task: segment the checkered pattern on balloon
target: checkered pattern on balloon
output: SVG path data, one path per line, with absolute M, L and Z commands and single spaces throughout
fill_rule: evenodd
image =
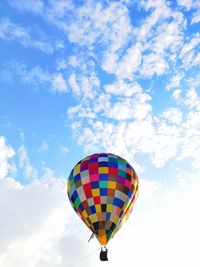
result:
M 76 164 L 69 177 L 67 186 L 68 190 L 68 195 L 73 208 L 80 217 L 97 238 L 101 245 L 106 245 L 128 218 L 131 212 L 138 193 L 138 178 L 133 168 L 125 159 L 110 153 L 102 153 L 98 154 L 94 154 L 85 158 Z

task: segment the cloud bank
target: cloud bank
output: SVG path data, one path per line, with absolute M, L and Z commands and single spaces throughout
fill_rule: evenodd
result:
M 1 236 L 0 247 L 0 264 L 5 267 L 19 266 L 34 267 L 54 266 L 63 267 L 76 265 L 87 266 L 101 266 L 98 256 L 100 246 L 96 240 L 88 241 L 90 232 L 74 212 L 67 199 L 66 188 L 66 180 L 56 178 L 50 169 L 46 169 L 43 176 L 26 185 L 22 185 L 5 172 L 0 181 L 0 204 L 2 208 L 0 218 L 0 232 Z M 179 183 L 166 190 L 162 183 L 150 182 L 140 179 L 140 194 L 134 210 L 129 220 L 109 244 L 109 266 L 116 266 L 127 265 L 131 262 L 138 266 L 152 265 L 157 266 L 174 266 L 179 265 L 186 266 L 190 263 L 194 267 L 199 266 L 198 246 L 199 238 L 199 228 L 200 218 L 198 210 L 200 184 L 198 177 L 190 175 L 190 181 L 188 181 L 188 174 L 185 172 L 185 183 Z M 1 151 L 2 158 L 0 162 L 9 166 L 9 159 L 13 154 L 13 150 L 1 136 Z

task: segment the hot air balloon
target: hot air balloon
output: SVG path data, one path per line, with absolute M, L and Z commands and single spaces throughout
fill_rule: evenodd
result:
M 97 154 L 94 154 L 87 157 L 78 162 L 72 170 L 68 179 L 67 186 L 67 190 L 69 199 L 73 208 L 83 221 L 96 237 L 103 248 L 121 227 L 128 218 L 131 212 L 138 193 L 138 178 L 132 166 L 124 159 L 116 155 L 109 153 L 101 153 Z M 100 252 L 104 254 L 104 249 Z M 101 260 L 106 260 L 104 256 Z

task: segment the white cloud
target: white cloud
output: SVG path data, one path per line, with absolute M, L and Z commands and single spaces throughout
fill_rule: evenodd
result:
M 77 57 L 74 55 L 69 57 L 69 62 L 68 60 L 69 65 L 71 65 L 73 67 L 78 67 L 79 63 Z
M 141 70 L 141 74 L 144 76 L 151 76 L 155 75 L 159 76 L 163 74 L 167 71 L 169 67 L 167 62 L 162 58 L 159 57 L 159 55 L 157 55 L 154 53 L 150 54 L 147 54 L 149 55 L 143 57 L 143 65 Z
M 151 98 L 149 94 L 143 92 L 142 87 L 131 83 L 127 84 L 121 81 L 105 86 L 106 92 L 97 97 L 94 103 L 88 101 L 84 101 L 75 107 L 69 108 L 68 113 L 73 121 L 72 127 L 79 145 L 83 145 L 88 154 L 100 149 L 107 151 L 112 151 L 125 157 L 135 162 L 138 155 L 147 155 L 154 166 L 158 167 L 162 167 L 171 159 L 178 161 L 189 159 L 193 166 L 198 167 L 200 148 L 197 140 L 200 134 L 199 119 L 199 115 L 200 106 L 199 97 L 195 88 L 199 85 L 194 83 L 194 79 L 188 82 L 188 86 L 193 85 L 184 96 L 183 92 L 178 89 L 172 93 L 177 101 L 178 107 L 170 107 L 154 116 L 154 110 L 151 104 Z M 173 86 L 180 85 L 181 78 L 177 76 L 174 79 Z M 182 110 L 183 105 L 186 109 Z
M 120 9 L 121 15 L 125 21 L 128 29 L 114 48 L 112 39 L 106 38 L 103 21 L 107 21 L 107 17 L 103 19 L 99 15 L 99 20 L 95 21 L 97 15 L 82 16 L 90 12 L 96 14 L 98 6 L 88 4 L 81 6 L 78 11 L 79 15 L 78 24 L 74 25 L 74 20 L 67 30 L 78 27 L 80 21 L 84 26 L 71 37 L 73 41 L 84 47 L 89 46 L 92 52 L 101 39 L 101 32 L 105 39 L 100 53 L 95 56 L 101 63 L 101 67 L 108 75 L 112 74 L 113 82 L 103 83 L 99 90 L 98 85 L 90 87 L 90 73 L 85 71 L 88 58 L 81 53 L 81 57 L 74 56 L 70 57 L 71 66 L 76 69 L 78 65 L 84 65 L 85 58 L 85 66 L 81 68 L 82 77 L 79 71 L 71 73 L 68 82 L 74 94 L 80 98 L 76 106 L 68 108 L 68 115 L 72 122 L 71 126 L 80 145 L 84 145 L 85 150 L 89 153 L 100 149 L 108 151 L 112 150 L 133 160 L 139 155 L 147 155 L 153 165 L 159 167 L 163 166 L 172 159 L 181 159 L 177 156 L 182 153 L 182 159 L 191 158 L 194 162 L 198 161 L 197 154 L 188 149 L 186 153 L 181 152 L 185 146 L 190 146 L 187 142 L 189 128 L 187 125 L 190 108 L 188 103 L 185 111 L 184 107 L 190 98 L 182 99 L 187 75 L 185 70 L 189 70 L 199 62 L 198 50 L 199 34 L 187 35 L 187 29 L 189 21 L 179 9 L 175 9 L 164 1 L 144 1 L 139 4 L 140 8 L 144 9 L 150 14 L 143 18 L 137 26 L 132 27 L 125 7 Z M 167 108 L 155 110 L 152 91 L 159 94 L 158 90 L 165 90 L 165 75 L 169 76 L 169 81 L 166 88 L 172 96 L 172 100 L 165 99 L 170 102 Z M 98 14 L 106 12 L 106 7 L 112 18 L 109 27 L 114 27 L 112 23 L 115 19 L 114 11 L 117 5 L 110 5 L 103 7 L 99 4 Z M 150 80 L 154 75 L 158 76 L 160 86 L 154 85 Z M 193 123 L 193 130 L 199 134 L 198 125 Z M 91 66 L 95 78 L 96 77 L 95 68 L 96 64 Z M 96 33 L 95 23 L 101 26 Z M 139 85 L 138 79 L 144 80 Z M 91 57 L 94 58 L 94 54 L 90 52 Z M 193 104 L 193 110 L 195 101 L 190 100 Z M 198 116 L 197 109 L 194 116 Z M 192 87 L 188 90 L 192 93 Z M 198 146 L 195 151 L 199 152 Z M 145 90 L 141 87 L 143 83 Z M 90 26 L 93 20 L 94 25 Z M 122 7 L 122 2 L 118 5 Z M 90 101 L 88 96 L 92 96 Z M 148 82 L 152 84 L 147 86 Z
M 67 199 L 66 180 L 55 176 L 52 170 L 46 167 L 42 176 L 28 184 L 24 185 L 7 176 L 7 166 L 0 180 L 0 206 L 2 207 L 0 215 L 0 265 L 6 267 L 62 267 L 71 265 L 92 266 L 103 266 L 99 259 L 99 244 L 95 239 L 88 243 L 90 232 L 75 213 Z M 190 264 L 194 267 L 198 267 L 200 263 L 198 247 L 200 236 L 199 227 L 200 221 L 199 210 L 200 194 L 199 172 L 186 173 L 182 170 L 173 176 L 175 182 L 167 184 L 161 181 L 147 181 L 140 178 L 140 192 L 133 212 L 126 223 L 109 243 L 109 266 L 117 267 L 122 265 L 127 266 L 134 261 L 135 265 L 144 267 L 148 265 L 159 266 L 180 265 L 186 267 Z M 112 124 L 105 124 L 98 122 L 95 126 L 100 134 L 100 130 L 105 131 L 107 143 L 113 130 L 116 134 L 113 139 L 118 146 L 123 140 L 119 136 L 126 134 L 128 124 L 124 123 L 117 128 Z M 169 109 L 163 113 L 163 125 L 156 130 L 162 135 L 173 129 L 165 124 L 165 120 L 170 120 L 170 123 L 178 123 L 181 116 L 178 109 Z M 0 137 L 1 162 L 6 161 L 9 166 L 9 160 L 14 154 L 13 149 L 5 143 L 5 139 Z M 137 125 L 144 128 L 138 132 L 148 136 L 148 128 L 152 135 L 154 130 L 149 119 L 149 126 L 146 121 Z M 20 146 L 20 163 L 23 168 L 29 161 L 25 147 Z M 88 129 L 88 138 L 99 138 Z M 194 102 L 198 101 L 197 96 L 192 96 Z M 193 117 L 192 113 L 190 119 L 188 116 L 188 123 Z M 129 131 L 129 137 L 135 138 Z M 171 174 L 165 174 L 168 180 Z M 152 178 L 152 173 L 148 173 L 149 177 Z M 134 260 L 131 254 L 134 250 Z M 171 122 L 171 115 L 175 116 Z M 125 148 L 124 143 L 121 148 Z
M 174 99 L 178 102 L 179 98 L 180 100 L 181 90 L 180 89 L 176 89 L 173 93 L 172 95 Z
M 68 92 L 68 88 L 67 83 L 63 74 L 60 72 L 51 73 L 51 72 L 39 66 L 38 65 L 30 69 L 27 65 L 22 62 L 12 61 L 8 66 L 9 70 L 13 73 L 11 75 L 17 79 L 23 84 L 28 84 L 35 88 L 43 89 L 51 91 L 51 92 L 64 93 Z
M 85 99 L 93 99 L 97 94 L 99 90 L 100 85 L 100 81 L 96 73 L 92 69 L 87 69 L 88 65 L 84 63 L 82 67 L 85 68 L 84 69 L 79 76 L 74 73 L 69 76 L 68 81 L 62 71 L 52 73 L 49 71 L 37 65 L 31 69 L 27 65 L 22 62 L 13 61 L 8 64 L 8 68 L 12 76 L 19 79 L 20 77 L 20 82 L 24 84 L 28 83 L 36 88 L 48 88 L 49 91 L 60 93 L 65 93 L 71 90 L 74 95 L 81 96 Z
M 182 75 L 184 74 L 180 72 L 178 73 L 174 73 L 174 74 L 171 78 L 170 83 L 167 85 L 166 89 L 169 90 L 173 88 L 179 88 L 180 86 L 181 81 L 184 75 Z
M 141 40 L 145 41 L 151 34 L 152 28 L 158 23 L 162 16 L 163 19 L 169 16 L 171 12 L 169 7 L 167 7 L 164 1 L 144 1 L 139 3 L 139 6 L 143 6 L 141 7 L 146 11 L 152 9 L 152 11 L 148 17 L 142 21 L 141 25 L 142 26 L 135 29 L 134 30 L 134 31 L 137 37 L 138 35 L 139 40 Z
M 41 149 L 44 151 L 48 151 L 49 147 L 49 146 L 47 142 L 48 141 L 43 140 Z
M 129 102 L 127 101 L 125 102 L 116 102 L 111 108 L 108 114 L 108 117 L 118 120 L 127 120 L 133 117 L 134 110 L 132 110 L 129 108 L 133 105 Z
M 135 238 L 139 239 L 137 243 L 136 253 L 141 266 L 146 266 L 146 260 L 142 257 L 144 250 L 149 250 L 145 254 L 148 259 L 148 263 L 152 261 L 154 266 L 176 266 L 180 264 L 183 266 L 188 266 L 188 264 L 192 264 L 194 266 L 198 266 L 199 262 L 197 250 L 198 244 L 199 232 L 197 226 L 200 219 L 198 212 L 197 192 L 195 186 L 199 188 L 199 184 L 191 186 L 193 187 L 186 190 L 177 189 L 173 189 L 166 192 L 159 193 L 154 195 L 146 208 L 147 212 L 150 208 L 151 214 L 150 218 L 144 218 L 143 222 L 137 229 L 137 217 L 136 222 Z M 140 240 L 138 235 L 140 231 L 143 231 L 145 237 Z M 184 234 L 184 243 L 181 241 Z M 166 256 L 170 254 L 170 257 Z
M 46 140 L 43 140 L 41 146 L 37 151 L 40 153 L 43 152 L 47 152 L 49 149 L 49 145 Z
M 15 153 L 13 149 L 8 144 L 7 146 L 6 141 L 4 137 L 2 136 L 0 136 L 0 179 L 3 179 L 8 173 L 11 167 L 11 164 L 9 164 L 8 160 L 13 157 Z
M 70 153 L 68 152 L 70 151 L 68 147 L 64 146 L 60 146 L 60 151 L 64 154 Z
M 194 13 L 192 19 L 191 24 L 199 23 L 200 21 L 200 11 L 196 11 L 198 12 Z
M 121 96 L 130 97 L 137 93 L 141 92 L 142 90 L 141 86 L 136 82 L 132 83 L 126 83 L 122 80 L 118 80 L 117 82 L 112 84 L 108 84 L 105 86 L 105 90 L 108 94 Z
M 62 60 L 58 60 L 57 63 L 57 71 L 59 71 L 67 68 L 67 62 L 65 60 L 61 59 Z
M 94 111 L 89 106 L 83 107 L 79 105 L 71 108 L 69 108 L 68 113 L 70 115 L 71 115 L 75 114 L 76 110 L 78 110 L 78 114 L 75 115 L 80 118 L 83 118 L 92 119 L 96 118 L 96 115 Z
M 76 74 L 74 72 L 69 78 L 69 84 L 72 90 L 75 95 L 80 95 L 80 88 L 77 82 L 76 78 Z
M 62 93 L 67 91 L 68 90 L 66 82 L 61 73 L 57 73 L 53 78 L 52 83 L 52 87 L 53 91 L 60 92 Z
M 63 245 L 67 251 L 72 244 L 73 246 L 73 233 L 70 235 L 70 230 L 75 232 L 75 238 L 77 235 L 75 225 L 71 220 L 72 210 L 69 205 L 69 202 L 66 206 L 66 200 L 67 196 L 65 190 L 65 181 L 53 179 L 50 186 L 50 182 L 40 181 L 20 188 L 16 186 L 13 179 L 12 183 L 5 180 L 1 181 L 1 188 L 0 192 L 1 198 L 1 205 L 6 208 L 1 214 L 1 235 L 0 248 L 1 246 L 0 261 L 1 265 L 6 267 L 17 266 L 25 266 L 29 267 L 34 266 L 43 266 L 41 262 L 45 261 L 45 264 L 51 262 L 52 266 L 55 264 L 62 263 L 64 254 L 63 256 L 59 251 L 55 253 L 57 244 L 64 239 Z M 2 186 L 3 184 L 6 191 L 2 191 Z M 69 256 L 68 251 L 65 256 Z M 53 255 L 49 252 L 54 251 Z M 76 247 L 80 247 L 78 243 Z
M 118 120 L 142 120 L 146 118 L 151 112 L 151 106 L 148 104 L 149 96 L 141 93 L 141 94 L 136 95 L 132 98 L 126 99 L 126 98 L 122 100 L 110 105 L 109 109 L 106 113 L 106 117 Z
M 21 141 L 24 142 L 25 140 L 25 136 L 24 132 L 20 129 L 19 130 L 19 136 Z
M 108 57 L 108 64 L 102 61 L 102 65 L 105 70 L 111 69 L 110 55 L 116 56 L 115 52 L 126 44 L 130 39 L 131 28 L 130 21 L 128 14 L 128 10 L 125 4 L 121 2 L 111 2 L 107 5 L 90 1 L 86 1 L 83 5 L 74 6 L 74 2 L 69 1 L 65 2 L 60 1 L 55 5 L 52 1 L 50 9 L 47 12 L 47 20 L 55 25 L 66 33 L 69 40 L 75 47 L 78 43 L 79 48 L 77 57 L 77 51 L 70 57 L 68 62 L 71 67 L 80 69 L 82 74 L 87 73 L 87 77 L 81 78 L 80 76 L 75 78 L 81 89 L 82 87 L 81 83 L 90 85 L 91 81 L 87 81 L 89 75 L 94 69 L 96 63 L 91 66 L 91 60 L 87 59 L 92 58 L 101 62 L 101 59 L 97 59 L 93 49 L 98 43 L 102 48 L 102 54 L 103 58 Z M 119 70 L 125 77 L 125 69 L 130 67 L 128 66 L 128 55 L 126 58 L 126 62 L 124 62 L 124 67 Z M 130 51 L 132 58 L 132 65 L 136 66 L 139 59 L 134 59 L 134 51 Z M 74 84 L 74 80 L 73 74 L 70 78 L 70 83 Z M 80 47 L 84 47 L 83 52 Z M 90 93 L 87 95 L 91 95 L 91 91 Z M 85 86 L 86 90 L 87 86 Z
M 194 35 L 195 36 L 191 38 L 189 42 L 184 44 L 180 53 L 180 58 L 183 62 L 184 68 L 187 69 L 193 67 L 191 66 L 199 65 L 200 61 L 199 60 L 198 46 L 200 43 L 200 34 L 198 33 Z
M 133 78 L 133 74 L 137 71 L 141 63 L 142 57 L 142 47 L 140 43 L 138 42 L 127 49 L 126 54 L 120 57 L 119 57 L 117 53 L 109 50 L 105 52 L 103 63 L 102 62 L 102 67 L 106 72 L 110 73 L 115 74 L 118 79 L 131 79 Z
M 181 111 L 179 109 L 175 108 L 169 108 L 169 109 L 163 112 L 162 116 L 165 121 L 169 123 L 173 123 L 179 125 L 180 125 L 183 119 L 183 115 Z
M 83 96 L 86 98 L 93 99 L 95 97 L 96 93 L 95 91 L 97 91 L 99 88 L 100 82 L 97 76 L 96 77 L 96 73 L 92 72 L 89 76 L 82 76 L 80 79 L 81 88 L 83 92 Z M 96 90 L 94 90 L 95 88 Z
M 0 203 L 3 209 L 0 215 L 0 232 L 1 236 L 0 245 L 0 264 L 5 267 L 41 267 L 54 266 L 61 267 L 74 265 L 89 266 L 103 266 L 99 259 L 99 251 L 100 245 L 95 239 L 87 242 L 91 233 L 76 214 L 67 200 L 66 181 L 55 177 L 48 168 L 41 179 L 28 185 L 22 186 L 11 178 L 0 179 Z M 200 217 L 198 213 L 199 195 L 200 186 L 198 173 L 187 175 L 188 187 L 177 184 L 172 187 L 166 187 L 160 182 L 151 182 L 140 179 L 140 192 L 134 209 L 129 219 L 108 245 L 109 266 L 127 266 L 134 261 L 135 265 L 143 267 L 149 265 L 160 266 L 179 265 L 187 267 L 189 263 L 194 267 L 198 267 L 200 263 L 198 250 Z M 134 259 L 131 255 L 134 250 Z
M 0 244 L 0 265 L 6 267 L 11 267 L 14 265 L 17 267 L 25 267 L 64 266 L 75 263 L 78 249 L 78 257 L 81 258 L 92 251 L 92 247 L 88 245 L 87 240 L 89 236 L 89 230 L 83 225 L 78 217 L 74 212 L 67 198 L 66 185 L 66 180 L 63 178 L 57 178 L 49 168 L 45 168 L 42 176 L 27 185 L 23 185 L 11 178 L 6 176 L 8 172 L 6 170 L 0 180 L 0 206 L 2 207 L 0 217 L 0 233 L 1 237 Z M 14 152 L 10 146 L 6 145 L 3 137 L 0 138 L 1 159 L 1 163 L 13 156 Z M 29 161 L 24 147 L 20 147 L 20 164 L 24 166 Z M 9 164 L 7 162 L 7 170 Z
M 66 14 L 68 11 L 72 11 L 75 6 L 74 5 L 73 1 L 69 0 L 60 0 L 56 1 L 49 1 L 49 10 L 48 9 L 45 11 L 50 11 L 48 12 L 50 13 L 46 12 L 46 14 L 48 18 L 52 22 L 56 23 L 56 18 L 59 22 L 59 19 L 63 19 Z
M 200 97 L 198 95 L 196 90 L 194 89 L 196 88 L 191 88 L 186 94 L 186 98 L 184 102 L 184 104 L 188 106 L 191 109 L 195 108 L 196 109 L 199 111 L 200 111 Z
M 120 62 L 117 67 L 114 71 L 120 80 L 121 79 L 131 79 L 133 75 L 133 74 L 139 67 L 141 63 L 142 56 L 141 55 L 141 44 L 138 43 L 131 47 L 127 50 L 127 54 L 122 58 L 124 59 L 120 59 Z
M 188 136 L 189 127 L 186 127 L 187 115 L 189 115 L 189 106 L 188 104 L 186 110 L 182 110 L 185 101 L 189 101 L 189 96 L 184 101 L 182 97 L 184 89 L 182 88 L 186 80 L 186 74 L 184 68 L 189 69 L 198 64 L 199 59 L 197 51 L 198 39 L 198 34 L 188 37 L 186 31 L 188 22 L 182 13 L 172 8 L 163 1 L 142 1 L 141 6 L 151 13 L 142 20 L 140 25 L 127 34 L 125 39 L 117 49 L 112 49 L 112 42 L 103 50 L 101 67 L 108 74 L 113 74 L 114 82 L 105 84 L 102 91 L 97 93 L 97 88 L 94 88 L 93 95 L 96 97 L 94 103 L 83 99 L 85 93 L 81 92 L 80 79 L 74 73 L 70 78 L 71 85 L 79 95 L 81 100 L 76 106 L 68 109 L 68 113 L 73 121 L 72 127 L 80 145 L 84 145 L 85 149 L 88 153 L 100 148 L 107 151 L 112 150 L 133 160 L 139 155 L 147 155 L 150 159 L 152 164 L 158 167 L 164 166 L 171 159 L 178 158 L 178 156 L 184 146 Z M 148 95 L 138 82 L 138 78 L 146 78 L 140 83 L 145 85 L 145 81 L 150 82 L 150 78 L 155 75 L 162 77 L 168 73 L 169 81 L 166 90 L 175 89 L 171 93 L 176 102 L 171 102 L 165 110 L 154 111 L 153 102 L 149 88 L 155 90 L 164 90 L 165 77 L 162 83 L 159 79 L 161 86 L 157 88 L 153 88 L 153 81 L 148 89 Z M 192 161 L 198 161 L 197 154 L 187 150 L 189 154 L 183 153 L 182 159 L 192 158 Z M 199 133 L 197 125 L 193 124 L 193 129 Z M 81 41 L 75 40 L 82 45 L 84 45 Z M 178 62 L 181 58 L 183 63 Z M 93 45 L 96 39 L 94 37 Z
M 36 13 L 41 13 L 43 11 L 44 5 L 43 1 L 39 0 L 28 0 L 30 1 L 22 0 L 8 0 L 9 3 L 12 7 L 17 9 L 21 11 L 26 11 Z
M 176 100 L 178 105 L 180 105 L 180 108 L 185 107 L 187 108 L 188 114 L 191 110 L 195 112 L 199 111 L 200 107 L 200 97 L 198 93 L 198 89 L 200 84 L 199 79 L 200 76 L 198 72 L 197 73 L 190 76 L 182 80 L 182 86 L 178 89 L 173 92 L 173 96 L 174 96 Z
M 33 33 L 31 33 L 28 29 L 18 25 L 12 22 L 8 19 L 3 19 L 5 20 L 1 20 L 0 27 L 0 38 L 1 38 L 5 40 L 16 40 L 25 47 L 38 49 L 45 53 L 50 54 L 54 53 L 54 46 L 48 41 L 46 36 L 41 36 L 32 37 Z
M 69 78 L 68 82 L 71 89 L 75 96 L 83 97 L 83 99 L 94 99 L 94 98 L 97 94 L 100 84 L 100 82 L 95 72 L 92 71 L 88 74 L 77 75 L 74 73 L 72 73 Z
M 156 75 L 160 76 L 167 73 L 169 70 L 170 65 L 168 64 L 176 61 L 177 53 L 182 48 L 184 37 L 184 31 L 186 27 L 186 21 L 182 13 L 173 10 L 163 1 L 158 1 L 155 3 L 151 1 L 145 1 L 138 4 L 147 10 L 151 9 L 150 15 L 148 16 L 140 22 L 139 26 L 133 28 L 133 30 L 127 36 L 133 45 L 126 47 L 128 43 L 127 38 L 122 42 L 123 46 L 123 50 L 113 50 L 112 45 L 104 52 L 103 57 L 102 67 L 106 72 L 114 74 L 119 79 L 133 79 L 135 74 L 139 73 L 143 76 L 151 76 Z
M 48 84 L 51 80 L 51 78 L 48 72 L 41 68 L 42 67 L 37 66 L 29 70 L 28 70 L 27 66 L 19 63 L 20 64 L 15 64 L 16 68 L 16 74 L 20 76 L 21 76 L 21 81 L 24 82 L 28 82 L 34 85 L 40 85 L 47 82 Z
M 27 151 L 24 145 L 21 145 L 18 150 L 19 162 L 19 166 L 23 171 L 24 177 L 27 179 L 34 179 L 38 178 L 38 173 L 36 169 L 35 169 L 31 163 L 27 153 Z
M 115 50 L 121 47 L 130 31 L 129 19 L 127 15 L 127 10 L 125 6 L 119 2 L 117 3 L 110 3 L 105 9 L 101 3 L 96 3 L 89 1 L 85 5 L 78 8 L 74 9 L 74 17 L 71 23 L 65 24 L 65 30 L 67 30 L 69 39 L 72 42 L 77 42 L 82 45 L 86 45 L 89 46 L 93 45 L 96 40 L 100 43 L 106 43 L 111 42 L 113 47 Z M 123 30 L 122 26 L 123 24 Z
M 200 6 L 200 4 L 198 0 L 178 0 L 178 4 L 183 7 L 187 10 L 190 11 L 188 10 L 194 9 L 198 9 Z
M 146 37 L 144 44 L 144 49 L 149 52 L 143 56 L 143 65 L 141 70 L 141 74 L 145 76 L 152 76 L 155 74 L 159 76 L 168 72 L 169 68 L 169 62 L 174 62 L 177 56 L 176 54 L 178 50 L 179 50 L 183 43 L 183 30 L 185 26 L 185 22 L 182 16 L 178 13 L 172 12 L 172 10 L 169 11 L 167 7 L 162 7 L 163 11 L 164 17 L 167 21 L 167 18 L 172 17 L 174 21 L 170 22 L 165 21 L 161 22 L 157 25 L 150 25 L 156 27 L 153 31 L 149 33 L 148 40 Z M 168 12 L 165 11 L 168 10 Z M 168 16 L 165 15 L 168 14 Z
M 193 0 L 178 0 L 178 4 L 183 7 L 184 7 L 188 10 L 190 10 L 190 9 L 192 6 Z

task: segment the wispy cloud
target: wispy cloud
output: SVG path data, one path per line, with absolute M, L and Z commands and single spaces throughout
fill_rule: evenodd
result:
M 126 41 L 128 35 L 131 30 L 129 20 L 127 7 L 119 2 L 111 2 L 109 5 L 105 6 L 100 2 L 96 3 L 91 1 L 86 1 L 84 5 L 75 6 L 73 1 L 68 1 L 64 2 L 60 1 L 57 4 L 52 4 L 49 10 L 49 16 L 50 21 L 66 32 L 70 41 L 74 43 L 77 43 L 83 46 L 85 45 L 91 47 L 97 42 L 103 46 L 111 42 L 112 46 L 112 49 L 116 50 L 122 46 Z M 65 16 L 68 15 L 68 23 L 65 22 Z M 123 25 L 123 28 L 120 27 Z
M 11 166 L 8 161 L 9 159 L 13 157 L 15 153 L 11 146 L 7 145 L 5 138 L 2 136 L 0 136 L 0 179 L 2 179 L 7 176 L 8 173 Z
M 176 97 L 177 104 L 176 108 L 170 106 L 162 111 L 158 115 L 154 115 L 154 108 L 151 103 L 152 99 L 149 93 L 145 93 L 142 87 L 137 84 L 118 82 L 105 87 L 106 93 L 102 93 L 95 99 L 94 103 L 87 101 L 83 102 L 75 107 L 68 109 L 68 114 L 72 116 L 73 122 L 72 127 L 76 134 L 80 145 L 84 145 L 87 152 L 92 152 L 99 148 L 99 144 L 101 144 L 101 148 L 107 151 L 111 150 L 130 157 L 132 161 L 138 154 L 148 154 L 154 166 L 161 167 L 170 159 L 176 158 L 178 160 L 189 158 L 193 159 L 194 166 L 198 166 L 199 157 L 198 155 L 199 147 L 197 139 L 200 134 L 200 130 L 198 121 L 199 113 L 199 97 L 197 93 L 198 83 L 193 83 L 195 78 L 187 82 L 181 76 L 177 76 L 172 85 L 179 87 L 181 79 L 184 87 L 187 85 L 188 90 L 184 94 L 184 90 L 180 91 L 180 95 Z M 75 124 L 80 125 L 75 128 Z M 112 97 L 114 94 L 114 102 Z
M 200 21 L 200 11 L 198 11 L 194 13 L 192 19 L 191 24 L 199 23 Z
M 47 152 L 49 149 L 49 145 L 46 140 L 43 140 L 40 147 L 38 148 L 37 152 L 42 153 L 43 152 Z
M 53 91 L 58 92 L 66 92 L 68 88 L 67 89 L 67 84 L 63 77 L 64 76 L 60 73 L 58 73 L 54 75 L 52 82 L 52 87 Z
M 41 88 L 39 89 L 45 88 L 51 92 L 66 93 L 68 90 L 67 82 L 64 78 L 62 73 L 60 72 L 51 73 L 51 72 L 39 66 L 38 65 L 32 68 L 28 67 L 25 63 L 22 62 L 12 61 L 5 67 L 5 70 L 3 71 L 3 75 L 5 71 L 9 72 L 10 77 L 12 77 L 12 80 L 17 80 L 21 82 L 23 84 L 28 84 L 32 86 L 34 88 Z
M 35 13 L 41 13 L 44 9 L 44 2 L 41 0 L 32 0 L 28 1 L 24 0 L 8 0 L 8 4 L 9 3 L 11 7 L 18 9 L 20 11 L 27 11 Z
M 117 47 L 113 48 L 112 41 L 104 36 L 103 41 L 108 42 L 101 55 L 102 63 L 101 67 L 108 74 L 112 74 L 115 78 L 114 82 L 101 86 L 101 90 L 95 98 L 94 103 L 86 99 L 81 101 L 78 105 L 68 109 L 68 113 L 73 119 L 72 127 L 75 131 L 79 144 L 84 145 L 86 150 L 91 152 L 98 148 L 115 151 L 124 155 L 128 155 L 132 160 L 136 156 L 141 153 L 150 157 L 152 164 L 158 167 L 165 165 L 167 161 L 176 157 L 180 154 L 188 137 L 187 117 L 190 113 L 190 109 L 182 110 L 183 106 L 178 100 L 185 89 L 180 87 L 185 84 L 187 75 L 184 70 L 188 71 L 199 64 L 198 50 L 199 40 L 198 33 L 190 36 L 187 35 L 187 19 L 180 10 L 175 10 L 163 1 L 158 2 L 144 1 L 140 3 L 140 7 L 151 14 L 142 20 L 140 25 L 132 30 L 126 31 L 123 39 Z M 139 78 L 148 81 L 153 77 L 164 77 L 164 75 L 168 75 L 170 82 L 167 86 L 167 80 L 163 80 L 162 88 L 157 90 L 173 89 L 169 92 L 176 97 L 176 106 L 171 102 L 167 108 L 160 110 L 158 114 L 155 113 L 152 101 L 152 92 L 147 90 L 143 86 L 143 82 L 138 82 Z M 69 84 L 75 94 L 82 95 L 80 81 L 75 74 L 71 74 Z M 78 39 L 72 40 L 83 46 L 90 43 L 88 37 L 86 39 L 85 32 L 80 31 Z M 128 16 L 126 8 L 122 9 L 121 17 L 130 25 L 125 28 L 132 29 Z M 188 153 L 181 158 L 193 158 L 195 162 L 198 158 L 187 149 Z M 91 33 L 93 47 L 100 40 Z M 86 8 L 91 11 L 91 7 L 96 12 L 94 6 L 84 6 L 84 13 Z M 194 124 L 193 127 L 199 133 L 198 125 Z M 99 9 L 103 17 L 104 11 L 105 10 Z M 116 10 L 110 7 L 109 12 Z M 93 88 L 93 95 L 95 95 L 95 88 Z M 86 19 L 85 17 L 82 22 L 84 24 Z M 112 21 L 109 25 L 113 28 Z M 179 5 L 187 5 L 183 2 Z M 115 14 L 109 15 L 115 18 Z M 79 21 L 82 18 L 80 14 Z M 89 31 L 85 30 L 89 34 Z
M 71 92 L 76 104 L 67 108 L 67 114 L 71 122 L 71 126 L 78 143 L 85 147 L 86 151 L 103 150 L 112 150 L 128 157 L 133 161 L 139 155 L 147 155 L 153 165 L 159 167 L 163 166 L 171 159 L 182 159 L 191 158 L 193 162 L 198 162 L 198 155 L 193 151 L 200 151 L 198 146 L 191 150 L 187 141 L 189 134 L 199 135 L 199 129 L 198 122 L 191 120 L 192 115 L 195 119 L 200 113 L 193 103 L 197 103 L 198 96 L 197 85 L 189 86 L 187 82 L 192 72 L 195 77 L 200 62 L 199 49 L 199 33 L 191 31 L 191 23 L 196 21 L 195 14 L 198 14 L 198 1 L 186 0 L 179 0 L 176 5 L 165 1 L 153 1 L 149 0 L 136 3 L 129 1 L 121 1 L 108 3 L 88 1 L 77 5 L 72 1 L 66 1 L 48 2 L 43 18 L 46 24 L 52 25 L 65 35 L 70 44 L 71 53 L 64 58 L 59 56 L 56 61 L 55 68 L 50 71 L 38 65 L 29 69 L 21 64 L 16 68 L 16 72 L 23 82 L 27 82 L 40 87 L 45 84 L 52 91 L 60 93 Z M 18 1 L 14 4 L 20 10 L 31 12 L 29 7 L 34 3 L 26 4 L 22 1 Z M 165 93 L 167 105 L 162 107 L 160 92 Z M 38 17 L 44 12 L 42 5 L 38 0 Z M 155 109 L 154 94 L 158 98 L 157 109 Z M 136 14 L 131 16 L 129 6 Z M 185 14 L 190 11 L 190 15 Z
M 35 169 L 31 163 L 29 158 L 28 155 L 27 151 L 24 145 L 21 145 L 18 150 L 19 160 L 19 167 L 23 170 L 23 174 L 25 178 L 26 179 L 30 179 L 30 180 L 38 178 L 38 173 L 36 169 Z
M 200 7 L 199 1 L 197 0 L 178 0 L 178 4 L 182 7 L 184 7 L 187 11 L 188 9 L 188 11 L 192 9 L 196 9 Z
M 61 153 L 66 154 L 68 154 L 70 150 L 69 149 L 68 147 L 64 146 L 60 146 L 60 149 Z
M 7 41 L 16 41 L 20 43 L 22 45 L 27 48 L 34 48 L 43 52 L 43 53 L 50 54 L 54 53 L 55 50 L 60 48 L 55 46 L 59 43 L 54 44 L 45 34 L 40 31 L 42 30 L 38 30 L 34 32 L 26 27 L 21 26 L 14 23 L 9 19 L 1 19 L 0 24 L 0 38 Z M 40 32 L 40 34 L 37 33 Z

